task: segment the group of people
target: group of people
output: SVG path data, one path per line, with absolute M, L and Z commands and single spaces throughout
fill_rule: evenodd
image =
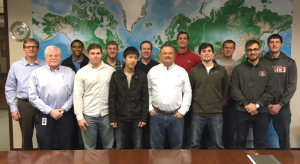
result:
M 250 126 L 252 125 L 254 140 L 253 144 L 255 149 L 266 149 L 264 139 L 271 120 L 279 137 L 279 144 L 281 149 L 290 149 L 290 130 L 291 114 L 289 102 L 296 90 L 297 72 L 295 61 L 280 51 L 283 44 L 282 37 L 277 34 L 272 34 L 268 39 L 269 52 L 260 59 L 261 46 L 257 40 L 248 40 L 245 45 L 246 61 L 240 64 L 232 59 L 235 48 L 235 42 L 231 40 L 224 41 L 222 45 L 223 57 L 214 61 L 214 47 L 208 43 L 202 43 L 199 47 L 197 55 L 188 49 L 189 37 L 188 33 L 183 31 L 177 34 L 178 51 L 172 45 L 164 44 L 160 49 L 161 64 L 151 59 L 152 45 L 150 41 L 145 41 L 140 44 L 140 52 L 134 47 L 125 48 L 123 55 L 124 63 L 116 58 L 119 52 L 118 44 L 114 41 L 107 42 L 105 52 L 108 58 L 102 61 L 102 47 L 98 44 L 90 44 L 87 48 L 86 55 L 83 54 L 84 44 L 79 40 L 74 40 L 71 44 L 72 55 L 61 63 L 62 56 L 59 48 L 55 46 L 48 46 L 45 50 L 45 61 L 38 59 L 39 44 L 37 40 L 30 38 L 24 41 L 23 50 L 26 55 L 24 59 L 13 63 L 9 72 L 5 88 L 6 99 L 10 107 L 12 118 L 20 123 L 22 135 L 22 150 L 32 150 L 32 138 L 34 126 L 36 126 L 38 146 L 42 150 L 52 150 L 56 139 L 61 150 L 79 149 L 78 139 L 81 134 L 85 150 L 94 150 L 100 137 L 103 149 L 122 149 L 129 148 L 140 149 L 144 148 L 161 149 L 166 148 L 166 143 L 172 149 L 199 149 L 201 145 L 201 136 L 208 135 L 208 149 L 246 149 L 246 142 Z M 207 134 L 203 133 L 205 128 L 209 129 Z

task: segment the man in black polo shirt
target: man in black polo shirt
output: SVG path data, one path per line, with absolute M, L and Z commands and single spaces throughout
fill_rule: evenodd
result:
M 140 52 L 142 56 L 142 57 L 137 63 L 136 68 L 146 73 L 147 74 L 152 67 L 158 65 L 159 63 L 151 59 L 151 55 L 153 51 L 152 50 L 152 43 L 148 41 L 143 41 L 140 45 Z

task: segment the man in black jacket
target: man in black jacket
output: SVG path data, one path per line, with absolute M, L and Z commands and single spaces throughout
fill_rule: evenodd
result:
M 89 61 L 89 59 L 82 53 L 84 49 L 84 45 L 82 41 L 78 40 L 74 40 L 71 44 L 71 49 L 73 53 L 70 57 L 66 58 L 61 64 L 62 66 L 66 66 L 71 68 L 75 73 L 81 68 L 87 65 Z
M 236 107 L 235 107 L 238 111 L 237 134 L 236 149 L 246 149 L 246 141 L 251 123 L 253 128 L 254 144 L 254 149 L 265 149 L 265 145 L 264 141 L 265 135 L 269 125 L 268 118 L 268 107 L 269 103 L 273 100 L 275 92 L 275 87 L 274 82 L 275 78 L 275 74 L 271 66 L 260 61 L 259 57 L 260 51 L 260 46 L 258 41 L 254 40 L 249 40 L 245 46 L 245 52 L 247 55 L 247 61 L 235 67 L 232 74 L 231 81 L 231 93 L 232 97 L 236 102 Z
M 148 86 L 147 77 L 145 73 L 135 68 L 137 61 L 138 61 L 139 53 L 137 49 L 133 47 L 129 47 L 125 49 L 123 56 L 125 62 L 125 66 L 124 68 L 113 73 L 111 79 L 110 83 L 109 96 L 109 109 L 110 125 L 115 129 L 116 149 L 124 149 L 126 143 L 128 139 L 128 135 L 125 135 L 129 132 L 131 135 L 134 149 L 142 149 L 142 127 L 146 125 L 148 115 L 149 107 L 149 101 Z
M 272 34 L 268 39 L 268 46 L 270 51 L 264 56 L 264 59 L 271 64 L 274 69 L 276 76 L 275 75 L 276 91 L 275 98 L 268 107 L 270 115 L 270 121 L 272 117 L 273 123 L 274 128 L 279 136 L 279 141 L 280 149 L 290 150 L 290 124 L 291 120 L 290 101 L 294 94 L 296 90 L 297 80 L 297 69 L 295 61 L 282 52 L 280 50 L 283 45 L 282 37 L 278 34 Z

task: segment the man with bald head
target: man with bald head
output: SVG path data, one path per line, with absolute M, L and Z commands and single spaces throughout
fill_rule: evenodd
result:
M 55 140 L 55 133 L 56 133 L 59 146 L 59 149 L 66 150 L 72 149 L 72 144 L 74 133 L 75 126 L 72 120 L 74 113 L 72 107 L 73 95 L 73 85 L 75 73 L 72 69 L 61 65 L 60 64 L 62 58 L 61 51 L 58 47 L 54 46 L 48 46 L 45 50 L 45 59 L 47 64 L 33 71 L 30 77 L 29 88 L 29 101 L 34 107 L 38 109 L 38 115 L 35 120 L 37 133 L 37 139 L 40 150 L 52 150 Z
M 148 80 L 149 96 L 150 127 L 150 141 L 152 149 L 163 149 L 165 139 L 167 133 L 168 135 L 171 149 L 181 149 L 182 147 L 184 127 L 184 122 L 183 117 L 189 109 L 191 101 L 191 88 L 189 78 L 187 73 L 184 68 L 174 64 L 175 56 L 175 51 L 173 46 L 166 44 L 161 47 L 160 54 L 160 58 L 162 63 L 156 66 L 152 67 L 147 76 Z

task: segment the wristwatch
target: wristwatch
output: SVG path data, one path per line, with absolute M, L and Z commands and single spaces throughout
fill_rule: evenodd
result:
M 257 108 L 261 107 L 260 106 L 257 102 L 256 107 Z

